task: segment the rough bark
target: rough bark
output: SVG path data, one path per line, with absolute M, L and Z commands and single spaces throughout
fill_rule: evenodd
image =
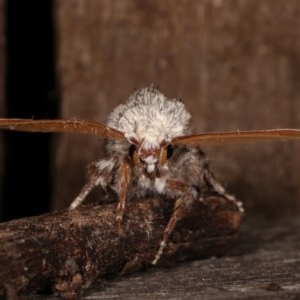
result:
M 142 201 L 128 203 L 122 231 L 116 231 L 115 225 L 115 204 L 91 206 L 85 206 L 73 211 L 60 211 L 50 214 L 7 222 L 0 225 L 0 290 L 3 294 L 7 292 L 8 297 L 14 294 L 40 293 L 50 289 L 56 294 L 66 298 L 74 297 L 90 286 L 97 279 L 121 273 L 130 273 L 145 267 L 149 267 L 158 249 L 164 228 L 169 218 L 173 203 L 160 199 L 151 199 Z M 158 266 L 170 265 L 177 261 L 220 255 L 224 254 L 233 244 L 236 239 L 241 219 L 241 215 L 232 202 L 220 197 L 207 195 L 203 202 L 196 202 L 178 224 L 171 237 L 168 245 Z
M 196 300 L 200 299 L 219 300 L 251 300 L 256 299 L 283 300 L 298 300 L 300 295 L 299 274 L 300 267 L 299 252 L 299 232 L 300 220 L 296 218 L 287 220 L 273 221 L 247 217 L 239 233 L 240 238 L 235 248 L 224 257 L 214 258 L 182 263 L 173 268 L 152 270 L 142 273 L 136 273 L 126 277 L 118 277 L 103 284 L 95 286 L 88 290 L 82 300 L 103 299 L 155 299 L 159 300 L 168 299 L 189 299 Z

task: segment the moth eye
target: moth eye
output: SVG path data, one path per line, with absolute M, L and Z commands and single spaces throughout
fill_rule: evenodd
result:
M 173 154 L 173 145 L 170 144 L 166 146 L 168 147 L 166 148 L 167 152 L 167 159 L 169 159 Z
M 131 159 L 133 159 L 134 154 L 137 148 L 138 147 L 134 144 L 131 144 L 129 148 L 129 152 L 128 152 Z

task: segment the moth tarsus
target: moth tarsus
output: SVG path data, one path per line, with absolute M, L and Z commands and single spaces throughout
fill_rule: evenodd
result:
M 88 181 L 74 201 L 70 204 L 70 209 L 76 209 L 85 199 L 94 187 L 100 186 L 105 190 L 111 190 L 117 195 L 119 200 L 116 211 L 116 223 L 121 224 L 125 210 L 126 202 L 134 199 L 160 195 L 175 200 L 174 208 L 166 227 L 157 253 L 152 263 L 157 264 L 163 253 L 173 229 L 194 201 L 200 201 L 204 192 L 211 191 L 222 196 L 236 204 L 237 210 L 243 212 L 242 203 L 226 191 L 210 172 L 207 158 L 199 147 L 202 144 L 214 144 L 293 139 L 300 139 L 300 129 L 280 129 L 193 134 L 191 126 L 191 116 L 182 101 L 165 97 L 162 93 L 150 86 L 136 91 L 131 95 L 126 104 L 117 106 L 108 117 L 107 125 L 81 120 L 48 120 L 0 119 L 0 128 L 12 130 L 40 132 L 71 132 L 96 135 L 105 138 L 105 156 L 90 165 Z

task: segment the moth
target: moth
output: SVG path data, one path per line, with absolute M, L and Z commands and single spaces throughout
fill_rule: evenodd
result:
M 280 129 L 249 131 L 221 132 L 193 134 L 192 127 L 192 118 L 182 101 L 169 98 L 153 87 L 147 87 L 135 91 L 129 98 L 127 102 L 116 107 L 110 114 L 106 125 L 100 123 L 81 120 L 43 120 L 21 119 L 0 119 L 0 129 L 36 132 L 69 132 L 95 135 L 105 139 L 105 156 L 89 165 L 88 180 L 76 198 L 70 205 L 70 209 L 75 209 L 82 203 L 93 188 L 99 185 L 104 191 L 111 190 L 118 196 L 118 204 L 116 210 L 116 222 L 121 226 L 126 202 L 135 199 L 156 196 L 162 196 L 175 201 L 173 212 L 165 228 L 159 248 L 152 262 L 155 266 L 162 256 L 170 235 L 178 222 L 194 201 L 199 201 L 206 190 L 212 190 L 216 193 L 234 202 L 238 210 L 243 212 L 243 206 L 235 197 L 227 192 L 210 171 L 208 161 L 200 146 L 207 144 L 237 143 L 276 140 L 300 139 L 300 129 Z

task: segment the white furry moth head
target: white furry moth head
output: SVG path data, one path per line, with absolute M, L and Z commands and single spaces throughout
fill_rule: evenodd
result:
M 242 204 L 226 191 L 211 173 L 205 155 L 198 146 L 205 144 L 238 143 L 249 142 L 294 139 L 300 139 L 300 129 L 282 129 L 192 134 L 191 121 L 191 116 L 182 102 L 178 100 L 165 97 L 162 93 L 151 87 L 136 90 L 130 97 L 126 104 L 117 106 L 109 116 L 107 125 L 99 123 L 80 120 L 42 120 L 20 119 L 0 119 L 0 129 L 37 132 L 70 132 L 95 135 L 105 138 L 106 155 L 90 165 L 89 180 L 75 200 L 71 203 L 71 209 L 78 207 L 94 187 L 100 185 L 104 190 L 111 189 L 119 199 L 116 214 L 117 223 L 121 224 L 125 208 L 126 200 L 159 195 L 165 196 L 175 200 L 174 211 L 165 229 L 163 238 L 159 249 L 152 263 L 157 263 L 161 256 L 171 233 L 177 221 L 192 202 L 200 199 L 202 194 L 210 190 L 234 202 L 238 210 L 243 211 Z

